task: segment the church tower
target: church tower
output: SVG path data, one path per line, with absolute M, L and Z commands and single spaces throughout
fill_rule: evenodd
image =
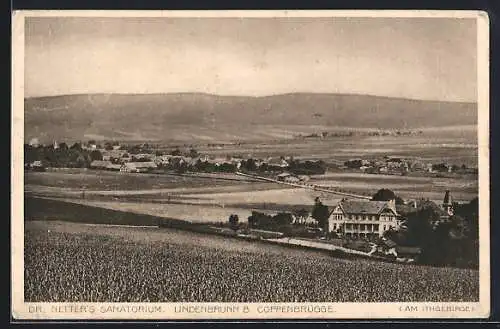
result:
M 445 194 L 442 206 L 449 216 L 453 216 L 453 202 L 451 194 L 449 190 L 448 189 L 445 193 Z

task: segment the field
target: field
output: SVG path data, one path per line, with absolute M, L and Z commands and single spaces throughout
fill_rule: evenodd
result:
M 39 172 L 25 172 L 25 184 L 69 189 L 104 190 L 130 190 L 169 189 L 179 187 L 190 188 L 210 186 L 226 186 L 235 185 L 234 181 L 223 179 L 190 177 L 175 175 L 153 174 L 128 174 L 98 170 L 76 169 L 60 169 L 55 171 Z M 239 183 L 249 183 L 248 179 L 241 177 L 237 177 Z M 230 175 L 234 180 L 236 175 Z
M 359 259 L 339 259 L 320 252 L 293 249 L 194 233 L 165 229 L 98 227 L 72 223 L 36 221 L 25 223 L 25 300 L 31 302 L 147 302 L 386 302 L 441 302 L 478 301 L 479 280 L 477 271 L 471 270 L 392 264 Z
M 440 129 L 423 129 L 423 134 L 414 136 L 373 136 L 369 137 L 363 136 L 341 137 L 321 139 L 284 139 L 265 142 L 245 142 L 235 145 L 226 145 L 218 147 L 208 147 L 201 145 L 196 148 L 201 152 L 209 154 L 222 155 L 230 154 L 251 155 L 258 158 L 286 156 L 292 155 L 296 158 L 319 159 L 336 163 L 342 163 L 348 159 L 360 157 L 367 158 L 381 158 L 386 155 L 395 155 L 413 157 L 418 157 L 426 162 L 438 163 L 446 161 L 452 164 L 460 165 L 465 164 L 471 167 L 478 166 L 477 126 L 460 126 L 458 127 L 444 127 Z
M 359 193 L 368 193 L 372 195 L 380 188 L 387 188 L 393 190 L 399 196 L 406 199 L 413 198 L 427 198 L 441 202 L 446 190 L 451 190 L 456 201 L 469 201 L 478 195 L 478 183 L 477 178 L 471 177 L 444 178 L 426 177 L 418 177 L 389 175 L 354 173 L 328 173 L 324 175 L 313 176 L 310 182 L 319 185 L 340 187 L 342 190 Z

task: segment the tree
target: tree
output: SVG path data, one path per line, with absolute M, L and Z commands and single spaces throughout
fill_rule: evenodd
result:
M 293 219 L 292 215 L 289 213 L 279 213 L 274 216 L 273 215 L 273 220 L 276 225 L 281 226 L 285 225 L 289 225 L 292 223 Z
M 235 230 L 238 228 L 239 218 L 237 214 L 231 214 L 229 217 L 229 223 L 231 227 Z
M 372 201 L 386 201 L 395 200 L 397 205 L 404 204 L 404 201 L 393 192 L 392 190 L 383 188 L 379 190 L 372 196 Z
M 75 150 L 81 151 L 82 149 L 82 147 L 80 143 L 76 142 L 70 147 L 70 149 Z
M 107 142 L 105 144 L 105 150 L 113 150 L 113 145 L 111 143 Z
M 68 149 L 68 145 L 64 142 L 63 142 L 59 144 L 59 149 L 63 151 L 69 150 Z
M 324 229 L 325 229 L 328 223 L 329 213 L 328 207 L 322 204 L 318 196 L 315 200 L 315 204 L 312 211 L 312 217 L 317 220 L 320 227 Z
M 38 154 L 37 149 L 28 144 L 24 144 L 24 162 L 27 163 L 32 163 L 32 162 L 37 160 L 38 158 Z
M 181 154 L 181 150 L 180 152 L 179 148 L 177 148 L 171 152 L 171 155 L 174 156 L 180 156 Z
M 100 160 L 104 159 L 103 158 L 101 152 L 98 150 L 94 150 L 90 153 L 90 157 L 91 161 Z
M 192 148 L 189 151 L 189 157 L 194 158 L 198 157 L 199 155 L 198 151 L 196 149 Z
M 251 172 L 256 170 L 257 168 L 255 161 L 253 158 L 250 158 L 248 159 L 242 163 L 242 167 L 247 171 L 249 171 Z
M 295 214 L 295 216 L 299 218 L 303 218 L 305 219 L 309 215 L 309 211 L 303 208 L 296 210 L 294 214 Z

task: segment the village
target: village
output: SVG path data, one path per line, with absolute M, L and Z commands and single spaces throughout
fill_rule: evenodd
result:
M 352 171 L 373 174 L 398 175 L 416 175 L 434 177 L 448 174 L 463 175 L 478 175 L 478 167 L 469 167 L 465 164 L 460 165 L 443 162 L 433 163 L 423 161 L 417 157 L 411 156 L 384 155 L 378 158 L 355 158 L 345 161 L 340 165 L 336 163 L 327 163 L 322 160 L 298 160 L 291 156 L 280 156 L 255 159 L 250 156 L 233 155 L 219 156 L 201 154 L 192 147 L 188 148 L 183 152 L 177 147 L 168 153 L 149 148 L 147 144 L 140 144 L 123 146 L 116 142 L 108 142 L 100 144 L 94 141 L 75 143 L 71 146 L 56 141 L 52 144 L 44 146 L 35 139 L 24 145 L 28 153 L 25 163 L 26 168 L 40 169 L 47 166 L 64 167 L 87 167 L 93 169 L 116 171 L 145 173 L 164 168 L 180 171 L 219 172 L 234 172 L 239 171 L 250 172 L 273 173 L 279 172 L 278 179 L 291 182 L 307 181 L 310 174 L 322 174 L 327 170 Z M 88 156 L 80 156 L 73 160 L 67 159 L 58 164 L 58 151 L 67 150 L 86 151 Z

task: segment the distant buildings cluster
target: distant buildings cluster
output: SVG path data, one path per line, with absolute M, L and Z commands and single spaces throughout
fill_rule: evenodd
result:
M 411 172 L 416 172 L 439 173 L 448 172 L 477 173 L 477 169 L 472 168 L 468 168 L 464 165 L 460 166 L 455 165 L 444 162 L 436 163 L 425 162 L 417 158 L 398 156 L 385 156 L 381 159 L 360 159 L 362 158 L 351 159 L 344 162 L 344 168 L 353 169 L 358 169 L 364 172 L 374 174 L 378 173 L 383 174 L 403 174 Z

